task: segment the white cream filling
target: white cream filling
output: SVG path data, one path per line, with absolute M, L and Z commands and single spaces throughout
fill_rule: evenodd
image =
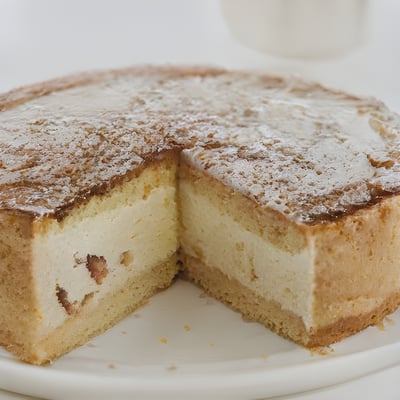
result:
M 56 284 L 68 292 L 68 300 L 81 302 L 87 294 L 93 293 L 89 303 L 93 306 L 108 293 L 122 287 L 127 280 L 165 260 L 175 252 L 178 246 L 177 237 L 177 221 L 175 197 L 175 188 L 171 186 L 154 189 L 146 199 L 136 201 L 130 205 L 122 205 L 102 212 L 90 218 L 73 218 L 63 222 L 62 226 L 55 221 L 50 229 L 34 238 L 32 250 L 33 254 L 39 309 L 43 319 L 42 335 L 62 324 L 69 316 L 59 302 L 56 293 Z M 87 254 L 105 257 L 108 273 L 101 284 L 97 284 L 86 267 Z
M 302 318 L 307 329 L 312 326 L 313 276 L 313 248 L 306 248 L 298 254 L 291 254 L 280 249 L 254 233 L 247 230 L 230 216 L 221 214 L 220 210 L 209 201 L 205 196 L 195 193 L 188 183 L 181 183 L 180 189 L 182 198 L 182 218 L 184 227 L 181 239 L 181 244 L 185 252 L 192 256 L 200 258 L 205 264 L 218 269 L 231 278 L 235 279 L 262 297 L 278 302 L 285 309 L 291 311 Z

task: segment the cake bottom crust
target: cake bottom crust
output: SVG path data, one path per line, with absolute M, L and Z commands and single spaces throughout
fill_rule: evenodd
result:
M 268 300 L 256 294 L 235 279 L 231 279 L 218 269 L 206 265 L 196 258 L 182 254 L 180 256 L 184 266 L 182 273 L 183 277 L 193 282 L 202 288 L 209 294 L 240 313 L 247 319 L 261 323 L 281 336 L 291 340 L 305 347 L 310 348 L 325 346 L 332 344 L 358 332 L 369 326 L 381 322 L 385 316 L 396 310 L 400 303 L 400 291 L 392 294 L 377 308 L 364 314 L 343 318 L 331 325 L 307 331 L 302 318 L 290 311 L 282 309 L 278 302 L 272 300 Z
M 301 318 L 292 312 L 284 309 L 274 300 L 268 300 L 256 294 L 237 280 L 230 278 L 218 269 L 206 265 L 198 259 L 184 254 L 179 254 L 184 266 L 182 276 L 198 285 L 213 297 L 221 301 L 228 306 L 241 313 L 245 319 L 251 320 L 261 323 L 280 335 L 290 339 L 298 343 L 306 343 L 308 338 L 307 332 L 304 324 Z
M 66 321 L 43 340 L 29 348 L 11 345 L 4 346 L 9 350 L 28 363 L 39 365 L 49 362 L 88 342 L 91 338 L 100 334 L 113 326 L 140 306 L 144 305 L 147 299 L 156 293 L 170 286 L 178 270 L 175 254 L 169 259 L 126 282 L 124 286 L 104 297 L 95 307 L 81 312 Z

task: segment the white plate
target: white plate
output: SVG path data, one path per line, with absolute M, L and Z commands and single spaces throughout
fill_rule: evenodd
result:
M 206 296 L 198 289 L 186 282 L 178 281 L 168 290 L 152 298 L 150 303 L 104 334 L 47 367 L 35 367 L 21 363 L 2 349 L 0 356 L 0 387 L 20 393 L 54 399 L 80 399 L 161 398 L 165 399 L 194 398 L 208 399 L 225 397 L 232 399 L 263 398 L 300 392 L 346 381 L 400 362 L 400 312 L 395 313 L 386 321 L 384 330 L 373 327 L 334 346 L 326 355 L 314 354 L 281 338 L 255 323 L 245 323 L 238 314 Z

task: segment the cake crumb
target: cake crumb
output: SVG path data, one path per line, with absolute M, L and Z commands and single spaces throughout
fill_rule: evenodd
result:
M 165 369 L 166 371 L 171 372 L 178 370 L 176 369 L 178 368 L 174 365 L 169 365 L 171 366 L 167 366 Z
M 267 355 L 264 353 L 263 353 L 259 356 L 264 360 L 266 360 L 267 359 Z
M 183 326 L 183 329 L 187 332 L 191 330 L 191 329 L 190 325 L 186 324 Z
M 98 347 L 94 344 L 90 342 L 89 343 L 88 342 L 86 346 L 91 348 L 95 348 Z
M 141 318 L 141 314 L 139 313 L 135 313 L 132 315 L 136 318 Z
M 108 363 L 108 368 L 111 369 L 116 369 L 116 365 L 114 363 L 110 363 L 109 365 Z
M 120 265 L 126 267 L 130 266 L 133 262 L 133 257 L 132 252 L 131 252 L 127 250 L 122 253 L 121 252 L 120 259 Z
M 161 337 L 159 340 L 160 343 L 165 344 L 169 341 L 168 340 L 166 337 Z
M 207 298 L 208 297 L 207 293 L 203 292 L 202 292 L 197 296 L 200 298 Z
M 253 319 L 250 317 L 246 315 L 242 315 L 241 318 L 244 322 L 248 323 L 255 322 L 254 319 Z
M 319 347 L 309 348 L 310 354 L 311 356 L 318 355 L 324 356 L 329 355 L 329 354 L 334 352 L 334 349 L 329 346 L 323 346 Z
M 84 257 L 80 257 L 78 256 L 78 252 L 75 252 L 73 255 L 73 256 L 75 263 L 73 267 L 74 268 L 78 267 L 79 265 L 87 263 L 86 262 L 86 258 Z
M 214 342 L 210 342 L 209 345 L 211 347 L 215 347 L 215 343 Z
M 376 328 L 381 331 L 385 331 L 385 327 L 383 319 L 382 321 L 377 322 L 375 325 Z
M 121 334 L 126 335 L 128 332 L 126 330 L 122 330 L 121 333 Z
M 394 320 L 387 316 L 384 318 L 384 322 L 385 322 L 390 325 L 394 325 L 395 321 L 394 323 Z
M 213 305 L 214 303 L 214 301 L 210 298 L 208 298 L 205 303 L 207 305 Z
M 389 325 L 393 325 L 394 323 L 393 319 L 390 319 L 392 318 L 386 316 L 384 319 L 375 324 L 375 327 L 381 331 L 385 331 L 386 327 L 385 324 Z

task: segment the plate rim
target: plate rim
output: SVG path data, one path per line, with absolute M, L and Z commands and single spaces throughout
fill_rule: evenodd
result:
M 194 364 L 184 364 L 195 369 L 190 372 L 180 371 L 181 367 L 174 371 L 156 375 L 152 374 L 141 374 L 134 376 L 120 375 L 107 371 L 102 374 L 92 372 L 68 371 L 29 365 L 14 359 L 0 358 L 0 385 L 3 389 L 26 395 L 49 398 L 56 400 L 69 399 L 73 396 L 84 396 L 84 398 L 130 398 L 135 395 L 141 398 L 159 398 L 160 394 L 165 398 L 186 398 L 189 393 L 194 393 L 200 398 L 215 396 L 217 397 L 229 395 L 231 399 L 251 397 L 261 397 L 265 398 L 281 395 L 287 395 L 346 382 L 400 363 L 400 341 L 348 354 L 319 357 L 312 361 L 303 361 L 291 365 L 277 366 L 270 368 L 266 365 L 262 368 L 258 359 L 254 358 L 230 361 L 212 362 L 211 364 L 219 366 L 243 363 L 243 361 L 260 365 L 246 370 L 222 371 L 216 374 L 214 368 L 207 373 L 196 371 L 196 367 L 201 366 L 200 370 L 204 370 L 209 363 Z M 20 385 L 22 376 L 24 384 Z M 163 368 L 166 366 L 156 365 Z

